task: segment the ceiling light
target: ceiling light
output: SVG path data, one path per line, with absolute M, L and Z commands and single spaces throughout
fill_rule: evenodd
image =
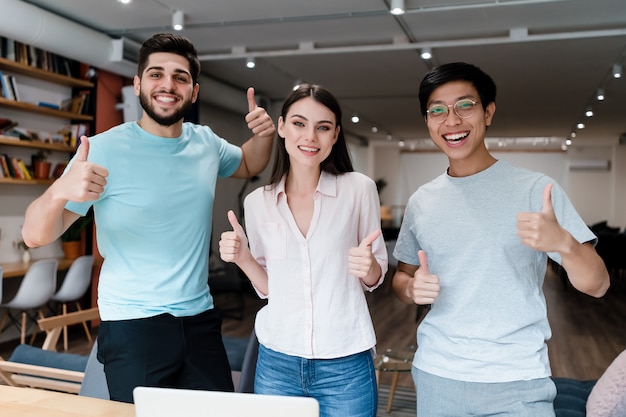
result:
M 358 115 L 356 114 L 354 114 L 351 119 L 352 123 L 359 123 L 360 119 Z
M 376 126 L 372 126 L 371 131 L 372 133 L 376 133 L 378 132 L 378 128 Z
M 570 135 L 571 138 L 575 138 L 576 136 L 576 132 L 572 131 Z
M 565 145 L 570 146 L 572 144 L 572 140 L 570 139 L 566 139 L 565 144 Z
M 172 17 L 172 28 L 175 30 L 179 31 L 183 29 L 184 27 L 184 12 L 180 10 L 174 10 Z
M 256 63 L 254 58 L 253 57 L 246 59 L 246 67 L 250 69 L 252 69 L 256 67 Z
M 597 91 L 596 95 L 596 99 L 599 101 L 603 101 L 605 98 L 605 90 L 601 88 L 600 87 Z
M 620 64 L 614 64 L 613 67 L 612 74 L 613 78 L 621 78 L 622 72 L 622 65 Z
M 387 140 L 390 141 L 393 139 L 393 138 L 391 134 L 388 134 L 386 137 Z
M 587 107 L 586 111 L 585 112 L 585 116 L 588 117 L 592 117 L 594 115 L 593 111 L 591 107 Z
M 125 4 L 125 5 L 131 3 L 132 0 L 117 0 L 118 3 Z
M 578 129 L 584 129 L 585 127 L 584 123 L 578 123 L 577 126 Z
M 421 58 L 427 60 L 432 58 L 432 53 L 431 48 L 423 48 L 420 54 Z
M 405 13 L 405 4 L 404 0 L 391 0 L 390 7 L 390 13 L 394 15 L 401 15 Z

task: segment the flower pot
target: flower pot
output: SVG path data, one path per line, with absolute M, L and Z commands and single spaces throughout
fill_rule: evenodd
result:
M 48 179 L 50 175 L 51 166 L 51 162 L 38 161 L 33 164 L 34 178 L 39 179 Z
M 81 241 L 68 241 L 66 242 L 62 242 L 62 249 L 64 253 L 65 258 L 71 260 L 78 258 L 81 254 Z

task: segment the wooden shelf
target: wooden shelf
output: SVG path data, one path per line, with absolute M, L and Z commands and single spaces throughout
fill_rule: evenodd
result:
M 71 87 L 86 88 L 91 88 L 95 85 L 89 81 L 71 77 L 55 73 L 34 67 L 22 64 L 5 58 L 0 58 L 0 68 L 16 74 L 26 75 L 27 76 Z
M 73 120 L 88 121 L 93 121 L 93 116 L 89 115 L 79 114 L 66 111 L 63 111 L 41 106 L 31 103 L 12 100 L 0 97 L 0 106 L 11 108 L 18 110 L 61 118 Z
M 34 141 L 22 140 L 11 137 L 0 135 L 0 145 L 5 145 L 28 148 L 64 152 L 75 152 L 76 149 L 64 144 L 51 143 L 47 143 L 38 141 Z
M 38 179 L 30 180 L 11 178 L 0 178 L 0 184 L 26 185 L 47 185 L 45 186 L 51 185 L 54 181 L 54 179 Z

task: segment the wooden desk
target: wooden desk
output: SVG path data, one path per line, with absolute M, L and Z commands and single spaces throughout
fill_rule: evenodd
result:
M 15 417 L 135 417 L 135 408 L 133 404 L 124 403 L 50 391 L 28 388 L 13 387 L 0 384 L 0 415 Z
M 32 261 L 25 263 L 21 262 L 7 263 L 1 263 L 0 267 L 2 267 L 3 273 L 3 278 L 11 278 L 24 276 L 30 266 L 34 261 Z M 62 258 L 58 258 L 58 271 L 63 271 L 69 269 L 70 265 L 72 264 L 73 260 L 66 259 Z

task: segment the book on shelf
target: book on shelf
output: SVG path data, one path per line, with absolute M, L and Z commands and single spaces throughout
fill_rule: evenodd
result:
M 18 85 L 15 76 L 11 75 L 8 75 L 10 86 L 14 100 L 19 101 L 20 101 L 20 96 L 18 88 Z
M 0 85 L 2 92 L 2 96 L 6 99 L 10 100 L 14 100 L 14 98 L 12 95 L 12 91 L 9 85 L 10 81 L 7 74 L 4 74 L 1 70 L 0 73 Z
M 28 168 L 22 160 L 18 158 L 17 160 L 18 166 L 21 172 L 21 174 L 23 174 L 24 179 L 28 180 L 32 180 L 33 178 Z
M 9 168 L 8 161 L 8 155 L 4 154 L 0 154 L 0 162 L 2 166 L 3 170 L 5 174 L 5 177 L 9 178 L 13 177 L 12 172 L 13 171 Z
M 58 104 L 46 102 L 40 101 L 36 104 L 39 106 L 57 110 L 60 108 Z

